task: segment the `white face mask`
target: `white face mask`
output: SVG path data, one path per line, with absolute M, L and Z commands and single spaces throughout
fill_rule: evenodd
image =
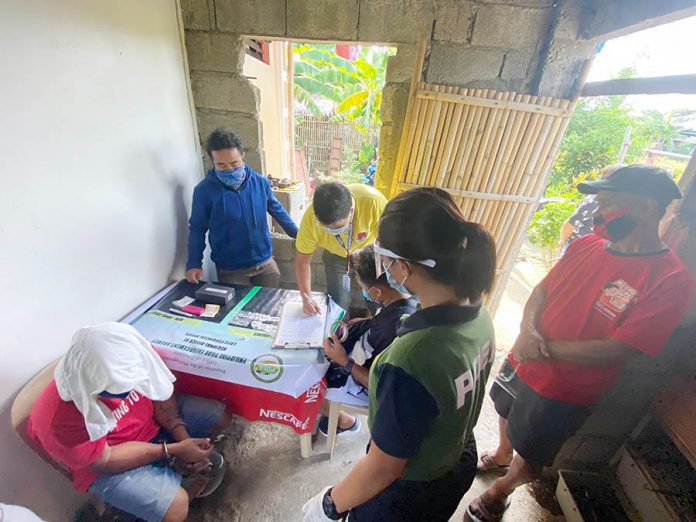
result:
M 338 228 L 336 228 L 324 227 L 327 232 L 333 235 L 337 236 L 344 233 L 349 230 L 350 226 L 350 222 L 347 223 L 347 224 L 342 227 Z
M 352 207 L 348 216 L 348 221 L 344 226 L 337 228 L 333 228 L 325 226 L 324 225 L 324 229 L 329 233 L 335 236 L 338 236 L 348 231 L 353 223 L 354 208 Z

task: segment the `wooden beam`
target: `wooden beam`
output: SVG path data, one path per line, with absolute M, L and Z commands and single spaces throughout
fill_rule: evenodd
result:
M 411 122 L 413 110 L 415 103 L 416 92 L 423 73 L 423 68 L 429 40 L 424 34 L 419 40 L 416 53 L 416 57 L 410 85 L 407 107 L 402 128 L 402 132 L 394 170 L 388 198 L 392 198 L 396 193 L 397 185 L 403 174 L 404 169 L 403 165 L 406 145 L 408 140 L 408 133 Z
M 692 0 L 665 0 L 661 1 L 649 0 L 633 0 L 629 1 L 615 0 L 588 0 L 584 3 L 592 14 L 591 19 L 585 21 L 581 37 L 585 40 L 604 41 L 676 21 L 696 14 L 696 6 Z
M 639 78 L 608 80 L 608 81 L 586 83 L 581 92 L 581 96 L 595 96 L 618 95 L 643 94 L 670 94 L 674 93 L 683 94 L 696 94 L 696 74 L 684 75 L 665 76 L 650 78 Z
M 527 204 L 536 204 L 537 200 L 531 197 L 507 194 L 503 194 L 489 193 L 456 189 L 443 187 L 438 187 L 457 197 L 465 197 L 477 199 L 496 201 L 503 201 Z M 400 182 L 398 188 L 407 189 L 420 188 L 424 185 Z
M 527 103 L 511 101 L 505 101 L 487 98 L 456 94 L 450 94 L 426 90 L 420 90 L 416 93 L 418 98 L 454 103 L 458 103 L 497 109 L 510 109 L 520 111 L 553 116 L 570 117 L 572 111 L 565 109 L 548 107 Z

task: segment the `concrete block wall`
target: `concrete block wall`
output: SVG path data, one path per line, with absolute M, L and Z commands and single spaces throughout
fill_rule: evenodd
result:
M 606 467 L 621 448 L 633 430 L 650 410 L 659 392 L 676 372 L 691 360 L 692 368 L 696 358 L 693 354 L 693 341 L 696 337 L 696 325 L 687 322 L 690 326 L 677 329 L 671 337 L 658 357 L 637 356 L 624 367 L 617 383 L 595 406 L 591 414 L 583 425 L 569 442 L 565 444 L 554 463 L 553 469 L 595 470 Z
M 281 288 L 297 289 L 294 272 L 295 241 L 286 235 L 275 232 L 271 234 L 274 252 L 274 257 L 279 267 L 281 274 Z M 323 292 L 327 291 L 325 274 L 322 259 L 323 250 L 320 249 L 315 252 L 311 265 L 312 273 L 312 286 L 313 290 Z M 365 309 L 367 305 L 357 284 L 354 284 L 351 292 L 351 308 Z
M 274 232 L 271 235 L 274 253 L 274 257 L 279 267 L 281 274 L 281 288 L 296 288 L 294 271 L 295 245 L 295 240 L 284 234 Z M 312 288 L 317 291 L 326 292 L 326 282 L 323 262 L 322 261 L 322 250 L 318 250 L 314 255 L 311 266 L 312 270 Z
M 248 80 L 241 75 L 243 60 L 242 36 L 387 44 L 398 47 L 398 54 L 389 60 L 382 109 L 383 128 L 381 132 L 377 187 L 386 193 L 390 184 L 400 139 L 418 40 L 422 35 L 430 41 L 423 74 L 425 81 L 451 85 L 503 89 L 535 94 L 544 76 L 538 68 L 547 63 L 553 68 L 553 81 L 545 81 L 543 94 L 564 96 L 582 71 L 574 61 L 570 64 L 549 43 L 561 29 L 564 35 L 574 34 L 566 28 L 573 24 L 577 32 L 584 11 L 565 9 L 565 4 L 585 5 L 577 0 L 511 0 L 503 3 L 491 0 L 236 0 L 181 0 L 189 66 L 201 140 L 216 126 L 225 125 L 240 133 L 248 149 L 247 160 L 252 167 L 263 170 L 265 152 L 261 136 L 261 123 L 258 117 L 258 94 Z M 592 54 L 592 48 L 586 46 L 576 52 Z M 546 55 L 551 49 L 556 53 L 552 61 Z M 559 29 L 555 27 L 557 20 L 564 26 Z M 556 14 L 564 8 L 563 18 Z
M 225 125 L 237 130 L 246 142 L 248 164 L 263 172 L 265 154 L 258 115 L 258 94 L 248 80 L 241 75 L 243 60 L 242 36 L 386 44 L 398 47 L 398 54 L 389 60 L 383 100 L 377 187 L 387 194 L 391 184 L 406 106 L 417 41 L 424 36 L 430 41 L 422 77 L 429 82 L 467 87 L 491 88 L 538 95 L 571 98 L 580 90 L 598 41 L 607 35 L 639 26 L 643 27 L 696 11 L 691 2 L 685 0 L 641 1 L 637 11 L 629 0 L 605 2 L 582 0 L 279 0 L 181 0 L 189 67 L 201 140 L 216 126 Z

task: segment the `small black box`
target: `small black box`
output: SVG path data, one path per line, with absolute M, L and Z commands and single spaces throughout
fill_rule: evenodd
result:
M 216 304 L 224 306 L 228 304 L 233 298 L 235 294 L 234 288 L 222 286 L 211 283 L 207 283 L 195 292 L 195 298 L 205 303 Z

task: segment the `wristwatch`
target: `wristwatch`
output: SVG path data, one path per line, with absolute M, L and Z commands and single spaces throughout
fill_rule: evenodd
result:
M 331 494 L 333 487 L 328 489 L 324 496 L 322 501 L 322 505 L 324 513 L 329 519 L 334 520 L 340 520 L 344 519 L 348 512 L 338 513 L 334 502 L 331 496 Z
M 341 367 L 341 369 L 344 373 L 348 375 L 352 374 L 352 370 L 355 363 L 353 359 L 349 357 L 348 361 L 345 365 Z

